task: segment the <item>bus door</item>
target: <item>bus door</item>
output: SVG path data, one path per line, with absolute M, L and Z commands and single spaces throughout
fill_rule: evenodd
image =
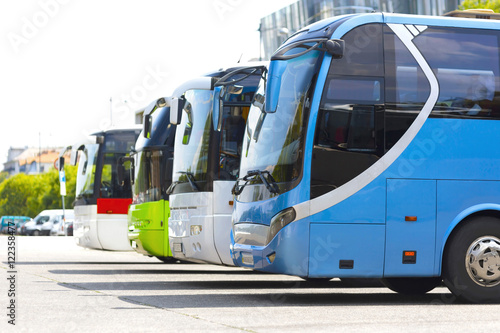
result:
M 221 127 L 219 145 L 219 169 L 218 180 L 214 181 L 213 192 L 214 190 L 214 244 L 221 260 L 225 264 L 232 265 L 233 261 L 227 248 L 230 243 L 231 217 L 233 201 L 231 190 L 238 176 L 243 137 L 245 129 L 246 120 L 249 110 L 248 104 L 238 103 L 231 105 L 231 103 L 226 103 L 222 110 L 223 116 Z

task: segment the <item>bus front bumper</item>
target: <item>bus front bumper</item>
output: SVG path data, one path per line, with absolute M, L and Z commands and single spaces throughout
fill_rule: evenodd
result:
M 245 227 L 241 223 L 239 228 L 235 231 L 234 227 L 231 233 L 231 255 L 236 266 L 245 267 L 261 271 L 276 273 L 293 275 L 305 277 L 308 273 L 309 233 L 309 223 L 303 220 L 291 223 L 278 232 L 274 238 L 269 242 L 254 237 L 259 231 L 256 232 L 255 225 L 249 225 L 250 234 L 252 238 L 246 237 L 241 237 L 245 232 Z M 259 241 L 268 243 L 264 245 L 256 243 Z M 260 234 L 264 235 L 264 229 L 260 229 Z M 266 226 L 261 226 L 264 228 L 270 228 Z

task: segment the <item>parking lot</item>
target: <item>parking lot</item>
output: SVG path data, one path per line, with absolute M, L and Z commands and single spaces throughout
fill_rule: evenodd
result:
M 386 331 L 400 332 L 447 331 L 498 330 L 500 305 L 474 305 L 454 303 L 452 296 L 445 287 L 438 288 L 428 295 L 416 297 L 401 296 L 383 287 L 358 288 L 336 279 L 323 284 L 316 284 L 293 277 L 258 273 L 246 269 L 194 264 L 165 264 L 154 258 L 149 258 L 133 252 L 106 252 L 82 249 L 74 244 L 72 237 L 16 237 L 16 262 L 12 269 L 7 262 L 7 237 L 1 235 L 2 267 L 0 306 L 5 311 L 0 327 L 0 331 L 70 332 L 75 331 L 133 332 L 232 331 L 262 332 L 281 331 L 337 331 L 341 332 Z M 12 299 L 15 306 L 15 326 L 8 323 Z M 12 276 L 15 277 L 15 295 L 10 295 Z

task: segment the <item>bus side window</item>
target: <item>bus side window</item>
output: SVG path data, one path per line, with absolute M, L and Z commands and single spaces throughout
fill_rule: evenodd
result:
M 494 31 L 463 28 L 435 27 L 429 27 L 425 32 L 415 38 L 414 42 L 424 56 L 434 72 L 439 82 L 439 95 L 438 100 L 431 113 L 431 117 L 464 118 L 475 117 L 473 118 L 500 119 L 500 59 L 498 50 L 500 46 L 498 32 Z M 441 52 L 435 52 L 437 48 Z

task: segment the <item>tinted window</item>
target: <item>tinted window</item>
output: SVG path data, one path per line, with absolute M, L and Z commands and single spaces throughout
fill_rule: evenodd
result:
M 242 147 L 243 136 L 245 132 L 246 119 L 248 116 L 249 107 L 239 106 L 224 106 L 222 110 L 223 114 L 222 125 L 220 136 L 220 161 L 218 178 L 228 180 L 228 179 L 235 180 L 238 178 L 238 174 Z
M 462 117 L 477 117 L 496 118 L 500 117 L 499 82 L 499 46 L 497 33 L 485 30 L 449 28 L 429 28 L 415 38 L 414 42 L 420 50 L 433 70 L 439 82 L 440 92 L 438 100 L 433 111 L 433 116 Z
M 384 34 L 386 81 L 386 86 L 385 95 L 386 101 L 385 116 L 385 150 L 390 149 L 402 136 L 406 132 L 413 122 L 429 96 L 430 92 L 430 86 L 426 77 L 414 58 L 406 47 L 392 31 L 389 27 L 385 27 Z
M 370 77 L 366 78 L 358 77 L 332 77 L 327 83 L 324 99 L 326 102 L 333 101 L 336 103 L 344 101 L 348 103 L 357 103 L 378 104 L 383 100 L 382 79 Z
M 106 134 L 106 140 L 104 146 L 104 153 L 102 157 L 102 162 L 101 179 L 99 191 L 99 197 L 104 198 L 132 198 L 130 182 L 127 178 L 122 186 L 118 181 L 117 171 L 116 168 L 118 161 L 121 157 L 129 156 L 129 152 L 135 145 L 136 140 L 139 134 L 140 130 L 133 130 L 135 131 L 114 132 Z M 126 170 L 124 174 L 128 176 L 130 175 L 130 163 L 125 163 Z
M 384 72 L 383 53 L 382 28 L 380 24 L 368 24 L 356 28 L 347 33 L 343 38 L 346 46 L 344 56 L 340 59 L 332 60 L 335 65 L 330 68 L 331 74 L 344 75 L 383 76 Z
M 383 153 L 383 143 L 384 73 L 382 29 L 380 24 L 371 24 L 358 27 L 346 34 L 343 38 L 345 42 L 345 56 L 341 59 L 333 59 L 331 65 L 325 86 L 316 125 L 316 133 L 313 151 L 311 177 L 311 198 L 317 197 L 342 185 L 354 178 L 378 160 Z

